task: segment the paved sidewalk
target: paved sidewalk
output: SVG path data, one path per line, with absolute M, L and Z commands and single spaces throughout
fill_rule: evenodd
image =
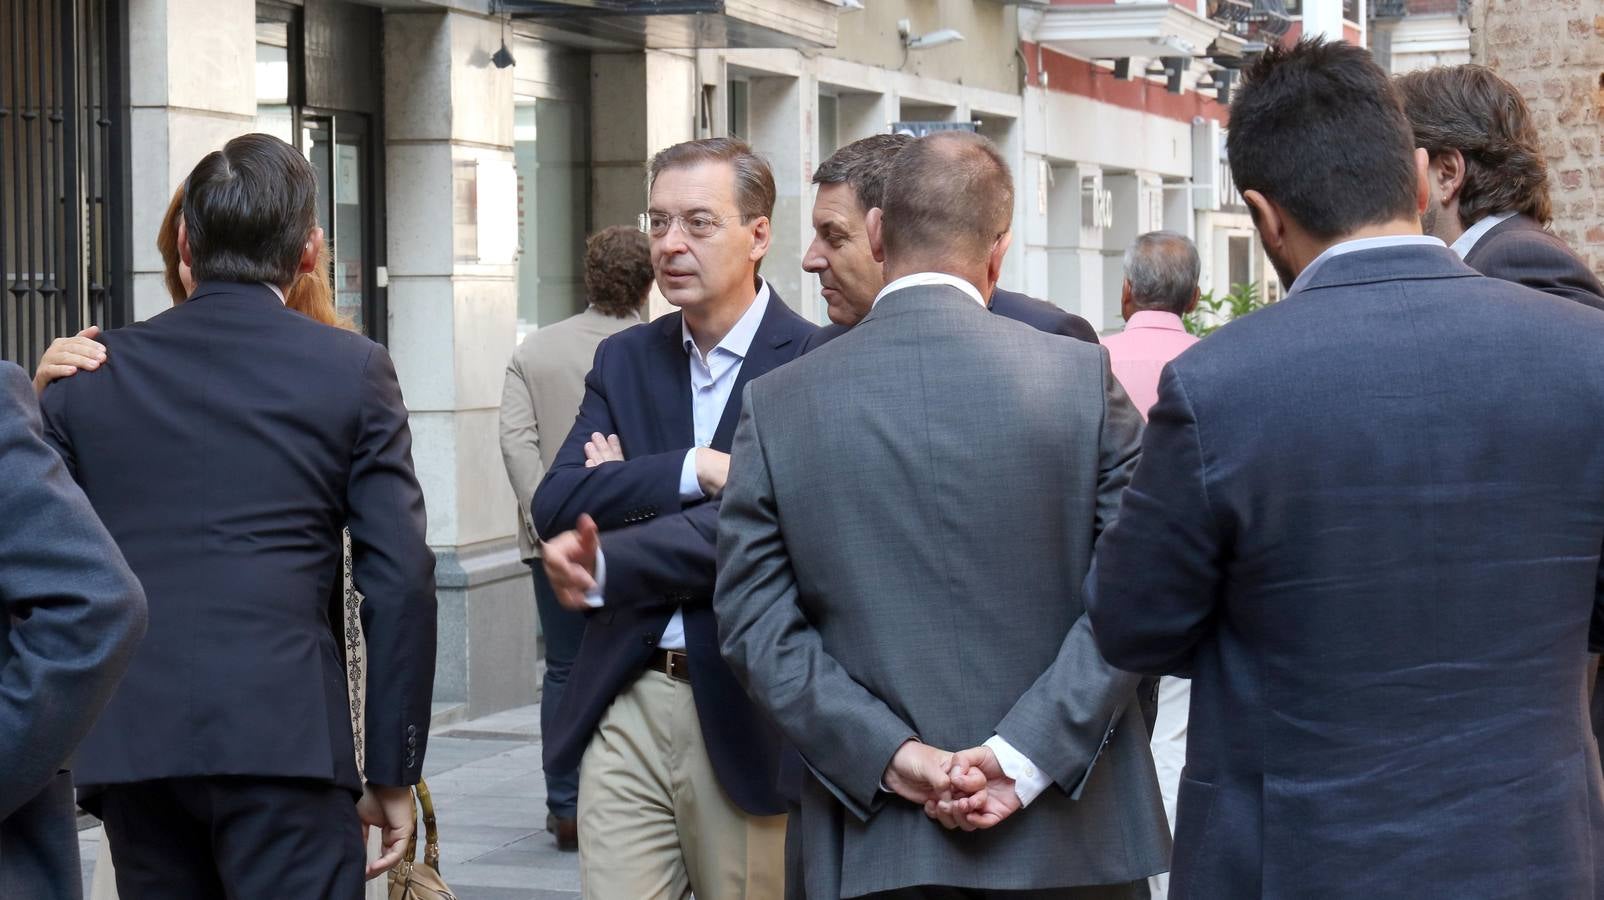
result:
M 450 726 L 431 737 L 425 762 L 425 776 L 435 803 L 442 845 L 442 873 L 461 900 L 580 900 L 577 854 L 557 852 L 552 836 L 545 831 L 545 787 L 540 763 L 539 706 L 530 706 Z M 80 833 L 86 898 L 102 832 L 98 827 Z

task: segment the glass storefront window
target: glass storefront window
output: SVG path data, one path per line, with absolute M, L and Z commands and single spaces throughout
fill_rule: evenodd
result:
M 257 130 L 278 137 L 293 146 L 295 142 L 293 113 L 290 103 L 290 72 L 289 23 L 282 21 L 258 19 L 256 26 L 257 39 L 256 52 Z
M 520 249 L 518 263 L 518 299 L 519 339 L 533 329 L 556 322 L 582 311 L 586 305 L 583 281 L 583 258 L 588 222 L 588 124 L 582 103 L 524 96 L 517 99 L 514 124 L 515 154 L 519 187 Z

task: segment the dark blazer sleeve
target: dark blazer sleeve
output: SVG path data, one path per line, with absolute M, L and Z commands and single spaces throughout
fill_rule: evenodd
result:
M 1046 772 L 1065 791 L 1074 792 L 1083 784 L 1127 704 L 1136 697 L 1137 676 L 1115 668 L 1099 653 L 1087 617 L 1083 614 L 1069 631 L 1053 663 L 1017 701 L 996 728 L 996 733 Z M 1107 350 L 1100 350 L 1105 401 L 1100 440 L 1094 540 L 1106 533 L 1119 514 L 1120 502 L 1139 459 L 1142 428 L 1141 417 L 1111 372 Z
M 607 356 L 612 337 L 598 345 L 593 365 L 585 380 L 585 393 L 574 425 L 536 492 L 531 506 L 538 535 L 545 540 L 576 527 L 580 514 L 590 514 L 603 532 L 680 510 L 679 477 L 689 447 L 632 457 L 627 435 L 620 435 L 626 459 L 587 469 L 584 448 L 593 432 L 605 435 L 620 434 L 606 386 Z M 622 402 L 651 403 L 649 398 L 621 398 Z
M 606 563 L 605 598 L 608 607 L 661 605 L 668 608 L 711 604 L 716 581 L 717 564 L 716 547 L 721 500 L 714 500 L 691 507 L 683 512 L 656 518 L 649 522 L 610 532 L 602 537 L 601 547 Z
M 796 603 L 799 591 L 779 525 L 777 504 L 761 438 L 754 392 L 748 387 L 732 451 L 732 463 L 719 520 L 719 580 L 714 601 L 721 653 L 758 707 L 767 712 L 825 787 L 855 816 L 864 821 L 885 801 L 879 789 L 884 770 L 899 747 L 917 733 L 883 701 L 857 682 L 825 649 L 821 638 Z
M 434 557 L 427 543 L 424 500 L 412 463 L 408 415 L 390 357 L 384 348 L 374 345 L 364 366 L 362 406 L 347 489 L 348 525 L 352 542 L 352 571 L 354 584 L 365 596 L 361 616 L 368 656 L 365 773 L 368 782 L 389 786 L 413 785 L 420 780 L 430 721 L 437 633 Z
M 1089 582 L 1088 611 L 1099 648 L 1112 665 L 1131 671 L 1155 675 L 1190 671 L 1197 644 L 1212 625 L 1223 579 L 1228 537 L 1211 507 L 1200 435 L 1194 409 L 1179 375 L 1171 364 L 1161 374 L 1158 400 L 1151 410 L 1143 445 L 1143 461 L 1125 494 L 1119 517 L 1099 544 Z
M 1061 329 L 1054 332 L 1092 344 L 1101 344 L 1096 331 L 1087 320 L 1077 315 L 1065 312 L 1066 318 Z
M 0 822 L 36 795 L 63 767 L 113 693 L 147 627 L 147 607 L 142 587 L 56 452 L 46 442 L 31 383 L 20 367 L 0 362 L 0 455 L 6 476 L 0 479 L 0 605 L 8 622 L 0 630 L 0 768 Z M 66 393 L 58 387 L 46 393 L 59 418 Z
M 1508 281 L 1604 310 L 1604 287 L 1583 262 L 1559 238 L 1542 231 L 1521 229 L 1486 235 L 1481 246 L 1474 248 L 1468 262 L 1485 275 Z

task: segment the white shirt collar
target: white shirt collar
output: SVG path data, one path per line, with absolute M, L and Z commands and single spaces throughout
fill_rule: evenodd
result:
M 744 361 L 768 306 L 771 292 L 766 280 L 760 279 L 759 291 L 748 309 L 731 329 L 707 356 L 711 357 L 713 353 L 722 350 Z M 688 353 L 701 358 L 701 354 L 687 325 L 682 317 L 681 323 L 682 343 Z
M 1299 275 L 1287 291 L 1288 295 L 1304 287 L 1311 279 L 1314 272 L 1330 258 L 1350 253 L 1396 246 L 1429 246 L 1442 247 L 1446 246 L 1439 238 L 1425 235 L 1389 235 L 1385 236 L 1357 239 L 1340 242 L 1329 247 L 1312 261 Z
M 1462 259 L 1467 256 L 1481 238 L 1493 228 L 1517 214 L 1515 210 L 1485 216 L 1465 231 L 1450 245 L 1452 250 Z
M 944 285 L 958 288 L 983 307 L 988 306 L 978 289 L 968 281 L 950 274 L 937 272 L 920 272 L 901 277 L 886 285 L 876 296 L 872 305 L 877 305 L 881 299 L 894 292 L 905 288 L 917 286 Z
M 270 289 L 280 301 L 282 305 L 287 302 L 286 297 L 282 289 L 276 285 L 264 281 L 261 283 Z

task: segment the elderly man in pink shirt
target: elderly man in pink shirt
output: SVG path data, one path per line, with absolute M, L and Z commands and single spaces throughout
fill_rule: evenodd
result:
M 1181 318 L 1198 303 L 1200 263 L 1193 241 L 1177 233 L 1161 231 L 1140 235 L 1126 251 L 1121 304 L 1126 326 L 1122 332 L 1101 339 L 1110 354 L 1112 371 L 1145 419 L 1150 407 L 1156 402 L 1159 378 L 1164 366 L 1199 340 L 1185 331 Z M 1184 766 L 1191 682 L 1166 675 L 1160 682 L 1158 712 L 1151 744 L 1163 800 L 1173 830 L 1180 770 Z M 1168 874 L 1150 878 L 1151 897 L 1160 900 L 1167 896 Z

